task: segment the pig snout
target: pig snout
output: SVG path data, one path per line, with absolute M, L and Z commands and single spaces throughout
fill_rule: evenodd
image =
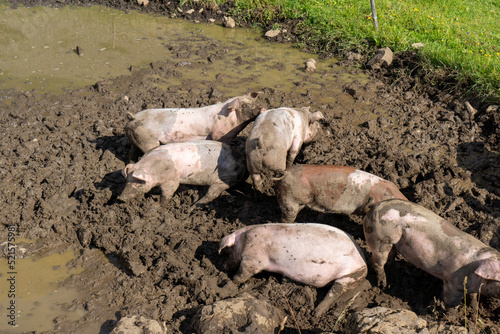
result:
M 136 197 L 141 194 L 144 194 L 145 192 L 144 190 L 140 189 L 140 185 L 136 184 L 133 182 L 127 182 L 127 183 L 121 194 L 117 198 L 119 201 L 126 202 Z
M 500 299 L 500 282 L 496 281 L 490 281 L 486 282 L 483 288 L 483 294 L 487 296 Z

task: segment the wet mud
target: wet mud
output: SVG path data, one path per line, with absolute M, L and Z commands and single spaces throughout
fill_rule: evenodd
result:
M 128 112 L 134 113 L 149 107 L 194 107 L 211 104 L 249 92 L 252 80 L 236 80 L 237 74 L 220 73 L 212 78 L 204 78 L 203 73 L 221 63 L 229 67 L 245 63 L 247 67 L 264 60 L 241 54 L 238 58 L 228 51 L 240 46 L 206 39 L 206 43 L 169 45 L 169 51 L 179 56 L 177 60 L 161 60 L 132 70 L 129 74 L 106 79 L 81 88 L 72 88 L 58 94 L 10 89 L 0 92 L 0 121 L 3 125 L 0 147 L 0 210 L 3 215 L 0 240 L 8 240 L 8 226 L 17 226 L 17 238 L 36 240 L 32 254 L 64 253 L 71 248 L 76 254 L 68 268 L 84 268 L 60 283 L 60 288 L 76 289 L 79 296 L 66 304 L 67 308 L 85 312 L 78 320 L 67 316 L 56 317 L 49 333 L 108 333 L 118 317 L 137 314 L 165 322 L 171 333 L 192 333 L 191 318 L 201 306 L 246 292 L 283 310 L 289 316 L 283 333 L 318 333 L 331 330 L 349 301 L 348 296 L 342 298 L 318 321 L 310 313 L 330 288 L 315 289 L 268 273 L 258 274 L 240 287 L 231 282 L 232 273 L 224 270 L 224 258 L 217 253 L 219 239 L 240 227 L 278 221 L 281 214 L 270 183 L 263 194 L 253 192 L 250 179 L 226 192 L 204 208 L 187 213 L 192 204 L 203 195 L 204 188 L 182 186 L 168 203 L 161 203 L 158 189 L 125 204 L 117 200 L 126 183 L 120 172 L 128 160 L 129 144 L 124 132 Z M 478 112 L 470 112 L 463 99 L 417 83 L 414 77 L 404 75 L 393 81 L 390 76 L 403 71 L 412 54 L 397 55 L 391 69 L 373 73 L 343 62 L 319 63 L 317 72 L 297 71 L 292 87 L 261 84 L 258 102 L 263 108 L 308 106 L 323 113 L 322 134 L 310 144 L 304 146 L 295 163 L 347 165 L 358 168 L 392 181 L 408 199 L 425 206 L 492 247 L 500 249 L 500 118 L 497 110 L 474 104 Z M 399 257 L 387 265 L 388 289 L 379 290 L 372 270 L 367 275 L 372 287 L 362 290 L 349 309 L 379 306 L 411 310 L 426 320 L 464 326 L 464 308 L 455 316 L 446 316 L 441 307 L 441 281 L 412 266 Z M 318 213 L 304 208 L 297 217 L 297 222 L 318 222 L 338 227 L 352 235 L 366 251 L 360 217 Z M 498 333 L 500 300 L 481 297 L 479 315 L 486 333 Z M 231 143 L 243 151 L 248 127 Z M 266 71 L 260 71 L 254 75 L 265 79 Z M 273 64 L 286 70 L 287 63 Z M 468 309 L 467 319 L 477 316 Z M 342 333 L 343 322 L 336 329 Z M 304 54 L 304 62 L 312 55 Z

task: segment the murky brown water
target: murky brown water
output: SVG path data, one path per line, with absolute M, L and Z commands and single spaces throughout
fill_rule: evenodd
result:
M 55 253 L 48 256 L 37 256 L 15 259 L 15 271 L 8 271 L 7 259 L 0 259 L 0 303 L 1 316 L 0 333 L 18 333 L 28 331 L 46 331 L 53 328 L 53 319 L 59 316 L 64 316 L 74 321 L 83 316 L 85 312 L 83 309 L 69 309 L 64 306 L 82 295 L 75 289 L 63 288 L 58 285 L 72 275 L 82 272 L 84 268 L 68 268 L 66 263 L 75 258 L 75 251 L 68 251 L 62 254 Z M 8 308 L 11 300 L 15 300 L 16 317 L 15 321 L 18 326 L 12 327 L 6 320 L 10 314 Z
M 318 74 L 304 73 L 304 62 L 312 56 L 286 45 L 267 42 L 259 31 L 246 29 L 227 29 L 215 24 L 198 24 L 132 12 L 128 13 L 97 6 L 87 8 L 67 6 L 59 9 L 40 7 L 10 9 L 5 5 L 0 5 L 0 88 L 14 88 L 25 91 L 35 89 L 56 93 L 65 88 L 88 85 L 107 78 L 130 73 L 130 66 L 147 66 L 156 60 L 170 59 L 183 76 L 169 80 L 158 80 L 157 86 L 164 88 L 205 80 L 219 81 L 227 94 L 240 93 L 240 89 L 232 89 L 244 83 L 250 89 L 258 89 L 265 86 L 287 91 L 294 89 L 304 93 L 308 91 L 321 89 L 327 78 Z M 205 44 L 214 43 L 214 54 L 201 52 L 193 57 L 183 54 L 183 44 Z M 210 66 L 210 71 L 203 66 L 215 61 L 222 51 L 226 59 L 234 59 L 231 63 L 219 62 L 218 66 Z M 318 72 L 336 63 L 335 58 L 317 62 Z M 358 76 L 353 78 L 344 72 L 342 81 L 363 80 Z M 323 96 L 323 103 L 334 102 L 333 97 Z M 229 45 L 226 50 L 215 50 L 221 43 Z M 309 78 L 297 88 L 296 82 L 305 78 Z M 77 55 L 77 46 L 83 50 L 83 55 Z

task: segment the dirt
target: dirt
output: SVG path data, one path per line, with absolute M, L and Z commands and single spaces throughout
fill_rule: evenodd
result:
M 348 302 L 347 297 L 340 300 L 318 321 L 310 313 L 330 288 L 315 289 L 272 274 L 261 273 L 239 287 L 229 281 L 233 274 L 223 269 L 224 260 L 217 252 L 219 240 L 241 226 L 279 221 L 280 212 L 270 186 L 265 194 L 253 193 L 250 179 L 225 193 L 206 207 L 187 214 L 187 210 L 203 193 L 203 188 L 181 187 L 169 203 L 160 204 L 160 193 L 156 190 L 127 204 L 116 200 L 125 185 L 121 171 L 128 159 L 129 144 L 124 134 L 127 112 L 135 113 L 147 107 L 163 107 L 167 100 L 170 107 L 206 106 L 231 97 L 220 93 L 217 82 L 203 82 L 194 88 L 160 90 L 153 85 L 155 78 L 183 74 L 170 62 L 158 62 L 149 68 L 139 68 L 126 75 L 55 95 L 9 90 L 0 93 L 0 120 L 3 125 L 0 147 L 1 178 L 0 182 L 2 222 L 1 240 L 6 239 L 8 225 L 17 225 L 19 237 L 35 240 L 37 247 L 48 246 L 58 252 L 63 244 L 76 250 L 78 257 L 69 265 L 89 269 L 64 281 L 63 286 L 76 287 L 84 295 L 70 304 L 69 308 L 83 307 L 87 314 L 77 322 L 58 317 L 53 333 L 86 332 L 91 328 L 106 334 L 119 316 L 135 314 L 166 322 L 170 332 L 192 333 L 191 318 L 200 307 L 245 291 L 278 307 L 290 315 L 283 333 L 313 333 L 331 331 Z M 331 85 L 323 85 L 320 91 L 303 94 L 262 86 L 261 107 L 308 106 L 325 114 L 322 135 L 302 149 L 295 163 L 350 165 L 393 181 L 408 199 L 428 208 L 494 248 L 500 249 L 500 119 L 498 111 L 485 105 L 472 103 L 478 112 L 471 112 L 460 95 L 446 93 L 411 76 L 414 53 L 397 54 L 392 67 L 371 73 L 361 68 L 347 67 L 347 61 L 338 64 L 334 71 L 323 73 L 331 76 Z M 412 310 L 425 320 L 464 325 L 464 306 L 456 316 L 447 316 L 441 308 L 442 282 L 398 258 L 387 266 L 388 288 L 380 291 L 372 271 L 367 275 L 372 287 L 361 292 L 349 309 L 379 306 Z M 360 218 L 302 210 L 297 222 L 319 222 L 338 227 L 351 234 L 365 248 Z M 499 333 L 500 300 L 481 297 L 479 314 L 485 333 Z M 344 72 L 371 74 L 367 82 L 355 80 L 339 88 L 335 78 Z M 178 13 L 174 6 L 152 2 L 146 10 L 166 14 Z M 231 143 L 243 151 L 248 128 Z M 120 9 L 137 8 L 133 3 L 114 1 L 113 5 Z M 334 97 L 331 103 L 316 103 L 315 94 Z M 71 1 L 40 1 L 44 5 L 63 5 Z M 191 53 L 199 52 L 186 44 L 183 53 L 188 58 Z M 208 19 L 208 8 L 196 20 Z M 476 318 L 468 307 L 467 319 Z M 100 252 L 104 252 L 109 261 L 103 261 Z

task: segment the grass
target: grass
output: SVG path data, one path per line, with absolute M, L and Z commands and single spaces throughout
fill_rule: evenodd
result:
M 470 93 L 476 94 L 482 99 L 500 101 L 500 23 L 500 0 L 469 1 L 461 0 L 413 0 L 409 1 L 381 0 L 376 1 L 379 30 L 375 31 L 373 24 L 370 0 L 233 0 L 233 14 L 248 22 L 252 22 L 257 25 L 279 27 L 279 23 L 288 20 L 300 20 L 301 43 L 314 46 L 320 50 L 341 53 L 355 49 L 359 51 L 373 51 L 373 47 L 390 47 L 394 52 L 410 50 L 413 43 L 424 43 L 423 47 L 418 50 L 423 68 L 433 70 L 444 70 L 451 75 L 458 86 L 464 85 L 468 87 Z M 229 2 L 229 0 L 216 0 L 219 4 Z M 211 2 L 215 0 L 201 0 Z

